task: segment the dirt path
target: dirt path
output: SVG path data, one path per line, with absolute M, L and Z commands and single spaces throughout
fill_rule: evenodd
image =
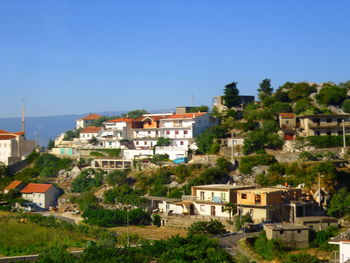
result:
M 129 226 L 129 231 L 130 233 L 134 233 L 144 238 L 149 239 L 166 239 L 172 237 L 170 236 L 179 235 L 185 237 L 187 234 L 187 230 L 175 228 L 160 227 L 154 226 Z M 108 228 L 109 230 L 114 231 L 120 234 L 128 232 L 127 231 L 127 227 L 122 226 L 124 227 L 116 227 Z

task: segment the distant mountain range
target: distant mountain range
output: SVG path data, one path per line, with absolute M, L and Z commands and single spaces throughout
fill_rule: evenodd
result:
M 25 121 L 26 139 L 35 140 L 37 136 L 40 145 L 47 146 L 49 139 L 55 139 L 57 136 L 66 131 L 75 128 L 76 120 L 80 118 L 89 114 L 88 112 L 84 114 L 58 115 L 56 116 L 30 117 L 26 117 Z M 11 118 L 0 118 L 0 129 L 7 130 L 12 132 L 21 131 L 21 118 L 17 117 L 13 117 Z M 113 112 L 109 111 L 107 112 L 96 112 L 97 114 L 109 116 L 118 116 L 128 111 L 117 111 Z M 149 110 L 150 113 L 174 112 L 174 109 L 163 109 L 161 110 Z

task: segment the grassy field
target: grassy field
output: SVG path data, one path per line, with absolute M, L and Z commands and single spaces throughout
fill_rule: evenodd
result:
M 73 248 L 83 248 L 86 244 L 86 239 L 76 234 L 61 230 L 57 230 L 52 228 L 48 228 L 28 223 L 20 223 L 14 220 L 10 220 L 9 222 L 0 222 L 0 256 L 11 256 L 29 254 L 36 254 L 51 246 L 58 245 L 64 245 Z
M 187 230 L 174 228 L 170 228 L 153 226 L 129 226 L 129 232 L 132 233 L 136 234 L 144 238 L 149 239 L 166 239 L 177 234 L 183 237 L 187 236 Z M 119 234 L 126 233 L 127 231 L 127 227 L 122 226 L 124 227 L 116 227 L 108 228 L 109 230 L 114 231 Z

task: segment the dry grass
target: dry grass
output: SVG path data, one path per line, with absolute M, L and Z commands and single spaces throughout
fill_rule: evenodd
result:
M 164 227 L 150 226 L 129 226 L 129 232 L 132 233 L 136 234 L 144 238 L 149 239 L 166 239 L 172 237 L 170 236 L 179 235 L 183 237 L 185 237 L 186 236 L 188 231 L 183 229 L 171 228 Z M 122 226 L 124 227 L 116 227 L 108 228 L 109 230 L 114 231 L 120 234 L 128 232 L 127 231 L 127 227 Z

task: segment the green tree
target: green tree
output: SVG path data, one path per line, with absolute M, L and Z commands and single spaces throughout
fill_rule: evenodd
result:
M 0 178 L 3 178 L 7 176 L 8 174 L 7 166 L 4 164 L 6 163 L 0 162 Z
M 230 202 L 226 204 L 225 203 L 224 210 L 225 212 L 226 210 L 229 214 L 229 221 L 231 221 L 232 215 L 236 214 L 237 212 L 237 205 L 234 204 Z
M 125 115 L 128 116 L 128 117 L 133 119 L 136 118 L 143 116 L 143 114 L 147 114 L 147 111 L 143 109 L 139 109 L 137 110 L 130 111 Z
M 68 263 L 72 263 L 77 262 L 75 258 L 71 253 L 67 251 L 65 247 L 59 246 L 54 246 L 47 249 L 41 253 L 36 261 L 36 262 L 41 263 L 59 263 L 63 262 Z
M 188 229 L 188 235 L 196 235 L 211 234 L 213 235 L 226 233 L 227 232 L 224 225 L 220 222 L 221 221 L 211 219 L 210 221 L 199 221 L 192 223 L 190 227 Z
M 55 144 L 54 139 L 53 141 L 50 137 L 47 147 L 47 149 L 51 150 L 51 149 L 55 147 Z
M 327 211 L 328 215 L 333 216 L 339 218 L 350 213 L 350 192 L 345 188 L 341 188 L 335 193 L 334 193 L 332 197 Z
M 269 79 L 265 79 L 259 84 L 260 88 L 258 90 L 258 94 L 259 98 L 261 101 L 268 96 L 272 96 L 271 95 L 273 91 L 273 88 L 271 86 L 271 80 Z
M 239 91 L 237 87 L 237 82 L 233 82 L 228 84 L 227 84 L 224 89 L 224 95 L 223 97 L 225 106 L 228 108 L 229 108 L 240 105 L 239 104 L 240 99 L 239 98 Z
M 88 142 L 93 145 L 97 145 L 98 143 L 98 141 L 96 137 L 94 135 Z
M 207 129 L 196 138 L 196 142 L 198 149 L 199 153 L 205 154 L 208 153 L 212 153 L 214 149 L 213 145 L 214 145 L 215 141 L 214 140 L 219 138 L 223 138 L 225 137 L 227 132 L 227 128 L 223 126 L 217 125 L 219 126 L 214 126 Z
M 292 83 L 287 85 L 289 85 L 289 89 L 288 94 L 289 98 L 294 102 L 295 102 L 300 99 L 307 97 L 312 93 L 316 92 L 316 87 L 313 85 L 308 84 L 310 83 L 305 82 L 302 82 L 298 83 Z
M 119 185 L 120 186 L 127 183 L 127 174 L 125 171 L 121 170 L 115 170 L 106 175 L 106 182 L 111 186 Z
M 159 137 L 157 140 L 156 146 L 167 146 L 171 145 L 171 140 L 168 138 L 163 137 Z
M 190 112 L 189 110 L 190 113 L 205 112 L 209 112 L 209 107 L 204 105 L 200 106 L 191 108 Z
M 160 227 L 161 225 L 161 219 L 160 215 L 157 214 L 153 216 L 153 225 Z
M 342 104 L 342 110 L 346 113 L 350 113 L 350 99 L 346 99 Z
M 329 83 L 328 84 L 324 84 L 323 88 L 320 91 L 316 96 L 318 103 L 325 105 L 333 105 L 337 106 L 341 105 L 343 101 L 347 98 L 347 89 L 345 88 L 341 88 L 335 84 Z

